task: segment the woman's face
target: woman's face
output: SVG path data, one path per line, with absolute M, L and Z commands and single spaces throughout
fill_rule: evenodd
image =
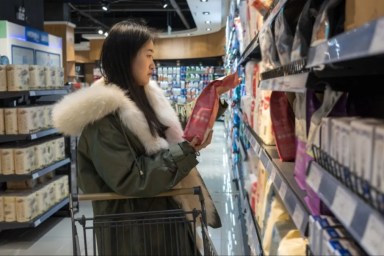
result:
M 152 40 L 149 40 L 148 42 L 144 44 L 142 48 L 139 51 L 133 61 L 133 65 L 132 69 L 134 78 L 136 83 L 141 86 L 148 84 L 150 79 L 152 75 L 153 70 L 155 67 L 155 65 L 153 61 L 154 47 Z

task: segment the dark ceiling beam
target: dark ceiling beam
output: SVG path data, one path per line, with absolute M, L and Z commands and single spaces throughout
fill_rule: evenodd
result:
M 141 9 L 135 8 L 120 8 L 118 9 L 112 8 L 107 12 L 172 12 L 176 10 L 160 8 L 158 9 L 151 9 L 139 8 Z M 86 13 L 105 12 L 101 9 L 77 9 Z M 189 11 L 189 9 L 180 9 L 180 11 L 185 12 Z
M 176 2 L 175 0 L 170 0 L 170 2 L 172 6 L 175 10 L 177 14 L 178 14 L 181 20 L 187 29 L 190 29 L 191 27 L 183 14 L 179 6 Z
M 67 4 L 72 8 L 72 9 L 76 11 L 81 15 L 85 17 L 86 17 L 94 22 L 99 25 L 106 29 L 110 29 L 108 28 L 110 27 L 96 19 L 92 16 L 77 8 L 70 3 Z

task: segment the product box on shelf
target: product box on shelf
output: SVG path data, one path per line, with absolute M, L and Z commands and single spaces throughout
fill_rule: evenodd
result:
M 16 207 L 16 218 L 17 222 L 26 222 L 30 221 L 37 216 L 38 212 L 37 207 L 36 194 L 34 190 L 25 190 L 27 191 L 18 192 L 15 197 Z
M 16 220 L 16 200 L 15 202 L 16 193 L 9 192 L 5 192 L 2 194 L 3 200 L 4 217 L 4 221 L 7 222 L 15 222 Z
M 51 143 L 53 152 L 53 161 L 57 161 L 61 160 L 65 158 L 65 141 L 64 137 L 60 137 L 60 138 L 53 139 Z
M 323 117 L 322 119 L 321 126 L 321 130 L 320 134 L 321 138 L 321 149 L 329 155 L 331 155 L 331 141 L 332 143 L 331 136 L 332 130 L 331 126 L 332 120 L 330 117 Z
M 29 72 L 29 65 L 7 65 L 7 85 L 8 91 L 25 91 L 29 89 L 29 83 L 30 79 Z
M 35 153 L 36 169 L 40 169 L 45 167 L 48 163 L 45 161 L 46 159 L 45 155 L 47 150 L 46 145 L 46 143 L 41 143 L 34 145 L 34 147 Z
M 4 109 L 0 108 L 0 135 L 4 135 L 5 133 L 5 126 L 4 113 Z
M 314 235 L 314 246 L 313 251 L 312 251 L 314 255 L 324 255 L 324 252 L 322 251 L 323 241 L 324 240 L 323 235 L 323 231 L 324 229 L 334 227 L 332 228 L 343 227 L 340 223 L 336 218 L 328 216 L 322 215 L 321 215 L 319 219 L 316 219 L 315 228 L 313 235 Z
M 328 242 L 335 239 L 349 239 L 350 236 L 349 235 L 345 230 L 343 227 L 331 227 L 329 228 L 325 228 L 323 231 L 322 236 L 323 240 L 322 247 L 322 255 L 329 255 L 325 253 L 327 252 Z
M 4 213 L 5 213 L 4 210 L 4 200 L 2 195 L 4 194 L 0 194 L 0 222 L 4 222 L 4 216 L 5 218 Z
M 17 117 L 18 133 L 21 134 L 29 134 L 38 131 L 40 128 L 40 121 L 39 117 L 38 108 L 34 106 L 27 106 L 25 107 L 21 107 L 17 108 Z
M 46 185 L 42 185 L 41 187 L 37 189 L 36 194 L 37 210 L 37 214 L 40 215 L 49 209 L 50 205 L 49 198 L 50 200 L 49 194 L 48 196 L 49 191 L 48 188 L 50 188 Z
M 344 26 L 345 30 L 351 30 L 362 26 L 366 23 L 384 16 L 384 1 L 380 0 L 367 0 L 363 1 L 359 0 L 345 0 L 345 19 Z
M 9 135 L 14 134 L 18 134 L 17 112 L 17 108 L 4 108 L 4 116 L 5 130 L 5 134 Z
M 45 66 L 44 68 L 46 81 L 45 83 L 47 88 L 52 88 L 56 87 L 56 79 L 57 81 L 56 72 L 57 71 L 56 67 Z
M 43 105 L 44 115 L 44 127 L 47 128 L 47 129 L 52 127 L 53 126 L 52 117 L 52 112 L 53 106 L 51 105 L 45 105 L 44 107 Z
M 33 145 L 28 144 L 26 145 L 15 148 L 13 152 L 14 154 L 15 174 L 27 174 L 36 169 L 35 162 L 36 164 L 35 153 L 35 149 Z
M 373 163 L 371 182 L 372 185 L 382 193 L 384 193 L 384 156 L 383 158 L 384 152 L 384 125 L 376 127 L 374 137 Z
M 55 85 L 57 88 L 60 88 L 64 87 L 64 68 L 62 67 L 56 67 L 56 78 L 55 76 L 56 80 Z
M 7 91 L 7 82 L 6 69 L 6 65 L 0 65 L 0 91 Z
M 351 170 L 355 172 L 357 176 L 366 180 L 367 181 L 371 181 L 372 167 L 373 158 L 374 140 L 374 135 L 375 127 L 380 124 L 383 124 L 383 121 L 378 119 L 360 119 L 351 122 L 351 127 L 350 140 L 353 140 L 353 145 L 351 151 Z
M 40 90 L 38 89 L 43 89 L 46 87 L 45 82 L 46 84 L 46 80 L 45 76 L 46 74 L 44 70 L 44 66 L 36 65 L 29 65 L 30 80 L 29 85 L 29 89 L 35 89 Z
M 334 239 L 330 241 L 329 241 L 326 248 L 328 250 L 323 254 L 326 255 L 333 255 L 337 256 L 342 255 L 351 255 L 355 256 L 362 255 L 366 255 L 354 244 L 351 240 L 345 239 Z
M 3 146 L 0 148 L 1 162 L 1 173 L 4 175 L 10 175 L 14 174 L 14 159 L 13 148 L 12 148 L 8 146 Z

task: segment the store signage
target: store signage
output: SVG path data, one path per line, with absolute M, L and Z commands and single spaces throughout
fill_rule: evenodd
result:
M 28 27 L 26 27 L 25 30 L 25 35 L 26 41 L 27 41 L 31 42 L 48 46 L 49 44 L 49 40 L 48 33 L 35 29 Z

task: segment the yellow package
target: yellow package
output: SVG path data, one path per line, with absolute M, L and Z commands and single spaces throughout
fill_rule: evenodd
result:
M 307 240 L 302 238 L 299 231 L 297 230 L 292 230 L 288 232 L 288 233 L 281 241 L 277 251 L 277 255 L 280 256 L 287 255 L 295 255 L 299 256 L 301 255 L 305 256 L 306 254 L 306 250 Z

